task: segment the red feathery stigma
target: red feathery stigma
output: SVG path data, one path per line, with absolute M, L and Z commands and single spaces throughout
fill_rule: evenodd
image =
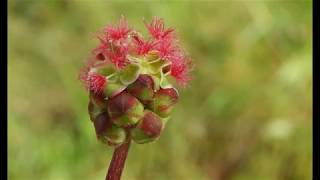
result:
M 89 73 L 87 77 L 87 82 L 89 90 L 93 91 L 94 93 L 98 94 L 102 93 L 104 89 L 107 82 L 106 77 L 103 76 L 96 73 Z
M 130 30 L 128 26 L 127 22 L 123 16 L 120 20 L 118 26 L 114 27 L 115 26 L 110 25 L 105 28 L 105 31 L 107 35 L 107 38 L 110 40 L 117 41 L 115 40 L 126 39 L 128 36 L 128 32 L 129 34 Z
M 141 37 L 137 35 L 133 35 L 133 37 L 136 53 L 139 55 L 144 55 L 146 54 L 155 47 L 156 43 L 151 40 L 146 41 Z
M 167 40 L 166 39 L 158 41 L 157 46 L 155 48 L 159 53 L 159 57 L 163 59 L 169 59 L 171 55 L 172 56 L 177 50 L 178 52 L 178 47 L 176 45 L 175 46 L 171 40 Z
M 170 75 L 172 76 L 176 79 L 177 83 L 183 86 L 187 86 L 186 85 L 190 79 L 189 71 L 191 63 L 192 62 L 188 60 L 181 54 L 177 53 L 177 54 L 173 56 L 169 59 L 171 63 L 171 70 Z
M 88 90 L 89 88 L 88 78 L 90 70 L 94 65 L 96 61 L 96 59 L 94 58 L 89 58 L 86 63 L 86 66 L 85 66 L 80 69 L 79 77 L 78 77 L 79 79 L 82 83 L 84 87 Z
M 109 58 L 114 65 L 118 68 L 123 68 L 130 62 L 127 59 L 127 55 L 129 51 L 129 49 L 127 45 L 120 44 L 120 46 L 116 46 L 112 45 L 112 47 L 111 47 L 105 51 L 105 53 Z
M 162 19 L 155 17 L 151 20 L 153 21 L 149 24 L 145 23 L 145 25 L 149 32 L 154 38 L 158 40 L 165 39 L 169 39 L 173 38 L 173 35 L 174 29 L 172 28 L 165 29 L 164 24 L 164 23 L 163 19 Z

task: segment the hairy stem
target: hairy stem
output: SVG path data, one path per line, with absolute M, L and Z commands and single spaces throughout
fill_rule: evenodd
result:
M 105 179 L 108 180 L 120 180 L 122 172 L 124 168 L 125 163 L 129 149 L 131 141 L 131 138 L 128 138 L 125 143 L 116 148 L 113 154 L 112 160 L 111 160 L 107 174 Z

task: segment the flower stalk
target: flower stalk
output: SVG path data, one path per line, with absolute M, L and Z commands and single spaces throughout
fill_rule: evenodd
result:
M 128 138 L 124 143 L 115 149 L 113 154 L 112 159 L 109 166 L 105 180 L 120 180 L 125 164 L 126 159 L 127 157 L 131 142 L 131 138 Z

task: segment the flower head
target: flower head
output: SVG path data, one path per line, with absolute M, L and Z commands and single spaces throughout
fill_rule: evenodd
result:
M 144 37 L 136 31 L 129 28 L 126 20 L 122 17 L 116 26 L 109 25 L 103 29 L 98 36 L 99 42 L 98 46 L 92 51 L 92 55 L 88 60 L 85 67 L 81 69 L 79 78 L 90 93 L 88 108 L 89 116 L 95 128 L 96 134 L 99 140 L 106 144 L 117 146 L 122 144 L 129 137 L 133 139 L 136 143 L 145 143 L 154 141 L 158 138 L 171 114 L 172 110 L 178 99 L 178 92 L 171 84 L 169 76 L 173 77 L 179 85 L 186 86 L 190 78 L 190 68 L 191 62 L 179 45 L 179 42 L 174 34 L 174 28 L 165 28 L 163 19 L 154 17 L 150 23 L 144 22 L 150 36 Z
M 154 17 L 150 23 L 144 23 L 151 36 L 147 40 L 136 31 L 129 28 L 126 20 L 122 17 L 117 26 L 108 25 L 100 36 L 98 36 L 100 43 L 92 52 L 94 61 L 108 61 L 114 64 L 117 69 L 124 69 L 128 64 L 135 63 L 130 60 L 129 56 L 147 56 L 151 51 L 156 52 L 158 57 L 163 60 L 171 63 L 171 69 L 167 70 L 172 77 L 175 78 L 178 84 L 184 86 L 187 84 L 190 79 L 189 73 L 190 69 L 190 62 L 183 52 L 178 44 L 178 40 L 174 35 L 174 28 L 165 28 L 163 19 Z

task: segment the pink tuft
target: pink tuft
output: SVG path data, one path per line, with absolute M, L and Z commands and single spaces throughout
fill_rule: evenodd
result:
M 107 82 L 105 77 L 101 75 L 93 73 L 88 76 L 89 85 L 89 89 L 93 91 L 94 93 L 98 94 L 102 93 L 105 87 L 106 83 Z
M 105 53 L 106 55 L 117 68 L 123 68 L 130 62 L 127 60 L 127 56 L 129 49 L 127 45 L 120 44 L 120 46 L 116 46 L 112 45 L 112 47 L 106 50 Z
M 190 79 L 190 75 L 189 74 L 191 61 L 186 59 L 182 54 L 176 54 L 178 55 L 170 56 L 172 57 L 168 60 L 171 62 L 171 70 L 170 75 L 174 77 L 178 83 L 179 84 L 183 86 L 187 86 L 186 85 Z
M 115 27 L 110 25 L 105 28 L 105 31 L 107 35 L 107 38 L 114 41 L 122 39 L 126 39 L 127 38 L 130 31 L 129 27 L 128 26 L 127 22 L 123 16 L 120 20 L 118 26 Z
M 111 43 L 106 41 L 99 37 L 98 37 L 100 41 L 100 45 L 96 48 L 94 49 L 92 53 L 94 54 L 96 59 L 99 60 L 103 61 L 104 60 L 107 58 L 118 68 L 123 68 L 128 62 L 126 58 L 129 51 L 128 43 L 125 41 L 117 41 L 117 43 Z
M 93 58 L 89 58 L 86 63 L 86 66 L 81 68 L 80 70 L 79 77 L 78 77 L 81 82 L 82 82 L 83 86 L 87 89 L 89 89 L 89 87 L 88 78 L 90 69 L 94 66 L 94 64 L 96 61 L 97 60 Z
M 172 28 L 165 29 L 163 19 L 162 19 L 155 17 L 151 20 L 153 21 L 149 24 L 145 23 L 145 25 L 149 32 L 154 38 L 158 40 L 165 39 L 169 39 L 173 38 L 173 35 L 174 29 Z
M 134 44 L 136 52 L 139 55 L 144 55 L 146 54 L 155 47 L 156 43 L 154 41 L 150 40 L 147 41 L 143 40 L 143 38 L 137 35 L 133 35 Z
M 106 78 L 103 76 L 96 73 L 89 73 L 87 77 L 87 81 L 86 79 L 88 89 L 92 91 L 96 94 L 100 94 L 103 93 L 105 86 L 107 82 Z
M 169 58 L 177 51 L 178 51 L 178 47 L 171 42 L 171 40 L 168 40 L 164 39 L 159 41 L 158 41 L 157 45 L 155 49 L 156 50 L 160 53 L 159 54 L 160 58 L 164 59 L 168 59 Z

